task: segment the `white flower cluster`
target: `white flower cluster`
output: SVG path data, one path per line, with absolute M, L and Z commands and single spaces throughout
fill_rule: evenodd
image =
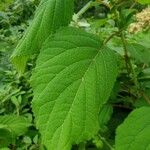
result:
M 136 14 L 136 18 L 137 22 L 130 24 L 129 28 L 128 29 L 129 32 L 132 33 L 136 33 L 140 31 L 141 31 L 146 28 L 146 29 L 149 28 L 150 28 L 150 8 L 145 8 L 147 9 L 142 10 L 142 12 Z

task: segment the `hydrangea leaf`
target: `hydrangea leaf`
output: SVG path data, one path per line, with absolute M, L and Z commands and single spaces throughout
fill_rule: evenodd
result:
M 62 26 L 66 26 L 70 23 L 73 13 L 73 0 L 45 0 L 40 2 L 38 9 L 37 7 L 36 13 L 34 19 L 32 23 L 23 37 L 18 44 L 18 45 L 16 48 L 16 49 L 12 55 L 11 59 L 18 71 L 21 73 L 24 71 L 26 64 L 27 60 L 33 56 L 33 55 L 38 54 L 41 47 L 43 43 L 49 35 L 53 34 L 58 28 Z
M 125 119 L 124 123 L 119 126 L 116 133 L 116 150 L 150 150 L 150 107 L 142 107 L 138 109 L 136 109 Z
M 99 123 L 98 118 L 100 109 L 107 100 L 110 95 L 114 82 L 116 79 L 117 71 L 116 58 L 113 51 L 103 46 L 98 37 L 78 29 L 70 28 L 64 28 L 53 36 L 47 39 L 43 46 L 40 54 L 37 60 L 37 64 L 32 76 L 31 80 L 31 84 L 34 92 L 34 96 L 32 105 L 36 120 L 36 124 L 42 136 L 42 144 L 45 145 L 48 150 L 70 150 L 72 145 L 79 143 L 85 140 L 91 139 L 99 130 Z

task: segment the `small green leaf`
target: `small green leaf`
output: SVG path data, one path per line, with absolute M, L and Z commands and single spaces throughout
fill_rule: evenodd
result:
M 93 142 L 93 143 L 97 148 L 98 149 L 102 149 L 104 145 L 103 141 L 97 136 L 95 136 L 92 142 Z
M 150 4 L 150 0 L 137 0 L 139 3 L 144 4 Z
M 119 126 L 116 133 L 116 150 L 150 150 L 150 107 L 141 107 L 143 108 L 136 109 L 125 119 L 124 123 Z
M 137 43 L 128 43 L 127 46 L 127 48 L 130 54 L 131 54 L 131 58 L 132 57 L 138 61 L 144 63 L 149 63 L 150 61 L 150 50 L 147 48 Z
M 133 15 L 135 12 L 135 10 L 133 9 L 121 9 L 120 14 L 119 21 L 118 19 L 117 23 L 120 29 L 125 28 L 127 28 L 129 24 L 131 24 L 133 20 Z
M 44 0 L 46 1 L 41 1 L 41 2 L 37 10 L 36 11 L 35 17 L 32 23 L 23 37 L 20 41 L 18 45 L 11 58 L 13 63 L 19 72 L 21 73 L 24 71 L 28 58 L 32 58 L 34 56 L 32 55 L 38 54 L 41 47 L 43 43 L 49 35 L 53 34 L 58 28 L 62 26 L 66 26 L 70 23 L 73 13 L 73 0 Z
M 32 142 L 31 138 L 27 136 L 24 136 L 23 141 L 23 142 L 27 144 L 31 144 Z
M 104 46 L 102 46 L 102 42 L 98 38 L 91 34 L 85 32 L 81 30 L 72 28 L 66 28 L 58 32 L 54 36 L 47 39 L 43 46 L 40 54 L 37 60 L 37 64 L 32 76 L 31 81 L 34 93 L 34 97 L 32 106 L 34 114 L 35 114 L 37 127 L 38 127 L 42 136 L 42 143 L 46 146 L 48 150 L 70 150 L 72 144 L 76 144 L 92 138 L 99 130 L 98 116 L 100 108 L 107 100 L 110 95 L 113 85 L 116 79 L 117 71 L 116 57 L 114 56 L 114 52 Z

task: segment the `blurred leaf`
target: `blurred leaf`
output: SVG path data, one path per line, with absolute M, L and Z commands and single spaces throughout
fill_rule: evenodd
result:
M 12 134 L 6 129 L 1 129 L 0 127 L 0 148 L 1 148 L 5 146 L 7 146 L 11 143 L 13 143 L 14 138 Z M 2 149 L 0 149 L 0 150 L 1 150 Z
M 9 148 L 5 147 L 1 148 L 0 149 L 1 150 L 11 150 Z
M 104 25 L 105 23 L 106 25 L 107 19 L 93 19 L 95 20 L 90 20 L 91 27 L 96 28 L 96 29 Z
M 0 6 L 0 10 L 4 10 L 10 5 L 13 0 L 1 0 L 0 3 L 1 3 Z
M 27 144 L 31 144 L 32 142 L 31 138 L 27 136 L 26 135 L 23 139 L 23 142 Z
M 103 144 L 104 145 L 102 140 L 97 136 L 95 136 L 92 142 L 94 143 L 94 144 L 98 149 L 98 150 L 103 148 Z
M 5 116 L 0 116 L 0 127 L 1 129 L 5 129 L 9 131 L 12 135 L 17 136 L 24 134 L 27 130 L 27 128 L 31 125 L 30 123 L 25 117 L 12 115 L 3 115 Z
M 130 54 L 131 54 L 131 58 L 132 57 L 138 61 L 140 61 L 142 63 L 149 63 L 150 61 L 150 50 L 143 46 L 137 43 L 128 43 L 127 46 L 127 48 Z
M 133 16 L 135 12 L 135 10 L 133 9 L 121 9 L 120 14 L 120 16 L 118 22 L 118 26 L 120 29 L 128 27 L 128 25 L 132 23 L 133 21 Z
M 150 4 L 150 0 L 136 0 L 141 4 Z
M 133 105 L 134 107 L 139 108 L 145 106 L 149 106 L 149 103 L 143 98 L 145 97 L 142 97 L 138 99 L 138 101 L 137 99 Z
M 133 35 L 132 34 L 132 38 L 136 41 L 135 42 L 140 44 L 144 46 L 145 47 L 150 49 L 150 31 L 146 31 L 148 32 L 139 32 Z
M 16 96 L 12 96 L 11 99 L 12 103 L 17 107 L 19 107 L 19 105 L 21 104 L 20 95 L 18 99 Z

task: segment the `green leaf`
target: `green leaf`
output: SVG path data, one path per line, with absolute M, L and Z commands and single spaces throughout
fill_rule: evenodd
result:
M 63 29 L 54 36 L 47 39 L 42 48 L 41 52 L 37 61 L 37 64 L 32 76 L 31 81 L 34 93 L 33 106 L 32 104 L 34 115 L 35 113 L 37 127 L 38 127 L 42 136 L 42 143 L 46 146 L 48 150 L 70 150 L 72 144 L 79 143 L 85 140 L 91 139 L 95 135 L 99 129 L 98 116 L 100 108 L 107 100 L 110 95 L 117 74 L 116 59 L 114 52 L 107 48 L 103 46 L 98 37 L 78 29 L 70 28 Z
M 117 23 L 120 29 L 125 28 L 127 28 L 129 25 L 130 24 L 133 22 L 133 15 L 135 12 L 135 10 L 130 8 L 131 9 L 121 9 L 120 14 L 119 21 L 118 19 Z
M 150 107 L 141 107 L 143 108 L 136 109 L 125 119 L 124 123 L 119 126 L 116 133 L 116 150 L 150 150 Z
M 38 54 L 41 47 L 43 43 L 49 35 L 53 34 L 59 27 L 63 26 L 67 26 L 70 22 L 72 17 L 73 11 L 73 0 L 44 0 L 43 2 L 42 0 L 36 11 L 35 17 L 32 23 L 23 37 L 20 41 L 18 45 L 11 58 L 13 60 L 12 61 L 19 72 L 21 73 L 24 71 L 26 64 L 27 60 L 33 56 L 33 55 Z
M 144 4 L 150 4 L 150 0 L 137 0 L 139 3 Z
M 139 108 L 145 106 L 149 106 L 149 103 L 142 97 L 138 99 L 137 99 L 133 105 L 134 107 Z
M 135 34 L 134 33 L 131 37 L 132 40 L 134 40 L 134 42 L 139 43 L 141 45 L 142 45 L 147 48 L 150 49 L 150 31 L 145 31 L 147 32 L 139 32 Z
M 11 150 L 9 148 L 5 147 L 1 148 L 0 149 L 1 150 Z
M 102 128 L 107 124 L 110 119 L 113 112 L 113 107 L 111 106 L 113 105 L 107 104 L 103 106 L 99 114 L 99 123 L 101 128 Z
M 21 135 L 26 132 L 28 126 L 29 127 L 31 125 L 29 121 L 25 118 L 21 116 L 10 115 L 6 115 L 4 116 L 0 116 L 0 129 L 4 129 L 8 130 L 11 134 L 16 136 Z
M 9 144 L 14 142 L 14 137 L 8 130 L 0 128 L 0 148 L 4 147 L 9 145 Z
M 130 52 L 131 56 L 132 57 L 138 61 L 144 63 L 149 63 L 150 61 L 150 50 L 147 48 L 137 43 L 128 43 L 127 46 L 128 51 Z

